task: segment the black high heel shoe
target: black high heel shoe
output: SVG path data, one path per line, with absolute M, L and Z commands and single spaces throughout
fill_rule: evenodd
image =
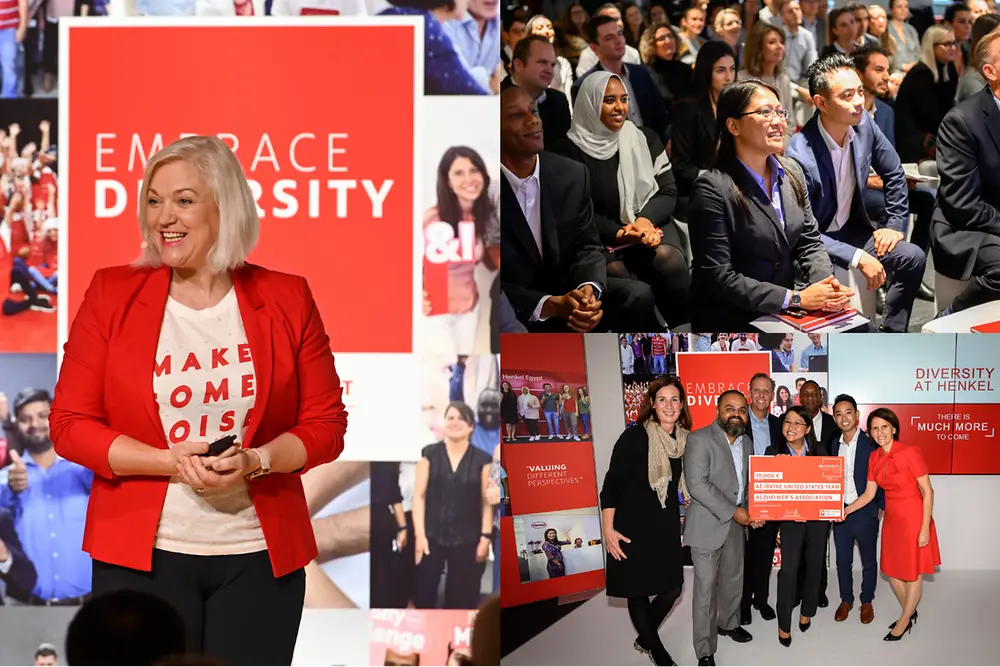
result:
M 913 626 L 913 622 L 911 619 L 904 630 L 899 636 L 893 635 L 891 630 L 883 639 L 883 641 L 888 641 L 893 642 L 900 641 L 904 635 L 911 631 Z
M 778 638 L 780 644 L 786 647 L 790 647 L 792 640 L 792 638 L 790 634 L 788 638 L 781 637 L 779 634 Z
M 917 621 L 918 615 L 918 611 L 915 609 L 910 618 L 910 621 L 913 625 L 915 627 Z M 887 627 L 891 630 L 895 627 L 895 622 L 894 622 Z
M 806 632 L 811 626 L 811 618 L 810 621 L 806 623 L 799 622 L 798 627 L 799 625 L 800 632 Z

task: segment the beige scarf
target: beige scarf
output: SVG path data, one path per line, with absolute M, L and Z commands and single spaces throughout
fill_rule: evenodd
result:
M 684 453 L 688 431 L 679 426 L 674 427 L 676 438 L 671 436 L 664 431 L 654 419 L 648 419 L 645 424 L 649 442 L 648 453 L 648 472 L 650 485 L 656 492 L 662 509 L 664 507 L 672 474 L 670 459 L 682 458 Z M 683 470 L 679 483 L 679 489 L 685 501 L 690 497 L 688 493 Z

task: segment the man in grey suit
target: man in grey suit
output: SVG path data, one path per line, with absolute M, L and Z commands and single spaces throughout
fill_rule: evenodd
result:
M 752 524 L 747 510 L 749 457 L 754 448 L 750 437 L 744 437 L 748 427 L 748 403 L 741 391 L 729 390 L 720 395 L 717 401 L 717 422 L 689 434 L 684 455 L 684 470 L 692 505 L 685 510 L 684 541 L 691 549 L 694 572 L 693 621 L 694 646 L 700 665 L 715 665 L 714 656 L 719 635 L 727 636 L 739 643 L 751 642 L 753 636 L 740 626 L 740 606 L 743 582 L 745 527 Z

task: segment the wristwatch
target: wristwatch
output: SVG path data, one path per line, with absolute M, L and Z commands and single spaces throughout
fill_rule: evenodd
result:
M 258 455 L 260 462 L 260 467 L 244 476 L 249 481 L 268 474 L 270 473 L 270 463 L 269 456 L 265 450 L 260 448 L 255 448 L 251 450 Z
M 790 303 L 790 305 L 797 308 L 801 307 L 801 294 L 797 291 L 793 291 Z

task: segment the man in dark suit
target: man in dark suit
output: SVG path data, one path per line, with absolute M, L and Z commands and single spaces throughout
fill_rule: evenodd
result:
M 638 281 L 609 277 L 592 217 L 592 205 L 586 168 L 575 161 L 542 151 L 542 125 L 530 96 L 507 78 L 501 89 L 501 168 L 505 177 L 501 179 L 501 285 L 518 318 L 529 331 L 655 331 L 662 328 L 655 317 L 655 301 L 650 287 Z
M 544 128 L 543 141 L 546 148 L 552 145 L 554 141 L 567 135 L 571 124 L 571 115 L 568 101 L 564 93 L 549 87 L 553 79 L 556 56 L 554 48 L 547 39 L 539 35 L 531 35 L 519 41 L 513 52 L 512 71 L 511 78 L 513 83 L 525 90 L 535 103 Z
M 860 619 L 863 624 L 871 623 L 874 618 L 873 602 L 878 574 L 876 553 L 879 528 L 880 510 L 884 509 L 884 492 L 879 488 L 874 502 L 847 517 L 843 522 L 833 523 L 833 529 L 841 602 L 835 613 L 835 620 L 839 622 L 846 620 L 854 604 L 853 577 L 852 573 L 854 546 L 856 542 L 861 555 L 863 571 L 860 600 L 861 604 Z M 830 454 L 844 458 L 845 487 L 844 500 L 845 507 L 855 501 L 867 488 L 869 457 L 876 446 L 859 427 L 857 403 L 850 395 L 842 394 L 836 397 L 833 407 L 835 419 L 842 434 L 833 444 Z
M 895 115 L 894 108 L 882 100 L 889 95 L 890 70 L 888 56 L 882 47 L 867 47 L 854 51 L 851 56 L 864 86 L 865 109 L 891 145 L 895 148 L 895 136 L 894 131 Z M 937 191 L 924 184 L 907 179 L 909 212 L 915 216 L 914 228 L 910 240 L 926 254 L 930 248 L 930 228 Z M 867 187 L 863 194 L 864 207 L 875 226 L 884 226 L 887 216 L 883 181 L 880 175 L 869 173 Z M 934 301 L 933 288 L 921 283 L 916 296 L 924 300 Z
M 776 618 L 775 610 L 768 604 L 770 575 L 780 522 L 770 521 L 757 528 L 750 528 L 747 532 L 741 612 L 741 626 L 752 623 L 752 608 L 756 608 L 765 622 Z M 752 455 L 763 456 L 770 445 L 783 441 L 782 420 L 770 413 L 776 382 L 766 373 L 757 373 L 751 380 L 749 386 L 750 390 L 749 433 L 753 442 Z
M 888 287 L 881 331 L 906 333 L 913 303 L 923 275 L 927 255 L 917 247 L 905 241 L 904 231 L 908 214 L 906 177 L 896 151 L 864 110 L 863 85 L 851 59 L 839 53 L 820 59 L 809 67 L 809 88 L 818 112 L 789 143 L 788 154 L 802 166 L 824 245 L 835 263 L 844 268 L 858 268 L 867 280 L 869 289 L 876 289 L 886 282 L 887 270 L 893 275 Z M 865 210 L 862 197 L 867 187 L 869 171 L 872 167 L 883 180 L 887 214 L 885 226 L 876 228 Z
M 34 566 L 24 553 L 19 539 L 16 533 L 13 518 L 7 510 L 0 508 L 0 578 L 6 583 L 8 595 L 19 598 L 29 595 L 36 585 L 37 574 Z M 0 596 L 0 605 L 3 605 L 3 596 Z
M 932 226 L 932 244 L 936 270 L 949 278 L 970 281 L 968 285 L 941 314 L 946 315 L 1000 298 L 1000 107 L 1000 33 L 994 31 L 982 38 L 977 45 L 976 56 L 988 85 L 981 92 L 958 104 L 947 114 L 940 127 L 936 147 L 936 158 L 941 181 Z
M 799 390 L 800 405 L 808 412 L 812 420 L 813 433 L 817 441 L 827 453 L 832 451 L 841 433 L 837 423 L 831 415 L 823 411 L 822 391 L 818 383 L 813 380 L 806 380 Z M 827 595 L 828 581 L 828 570 L 824 561 L 824 566 L 822 570 L 819 606 L 825 608 L 829 604 Z M 830 529 L 828 525 L 827 530 L 827 554 Z M 800 572 L 800 581 L 804 573 Z
M 668 132 L 669 120 L 665 106 L 652 78 L 644 66 L 625 63 L 623 59 L 625 52 L 625 38 L 621 27 L 616 20 L 609 16 L 597 15 L 588 23 L 588 34 L 591 45 L 598 57 L 598 64 L 574 82 L 571 92 L 571 103 L 574 103 L 584 78 L 592 72 L 606 70 L 619 76 L 623 81 L 630 100 L 628 115 L 628 119 L 637 125 L 651 128 L 665 142 L 669 140 Z

